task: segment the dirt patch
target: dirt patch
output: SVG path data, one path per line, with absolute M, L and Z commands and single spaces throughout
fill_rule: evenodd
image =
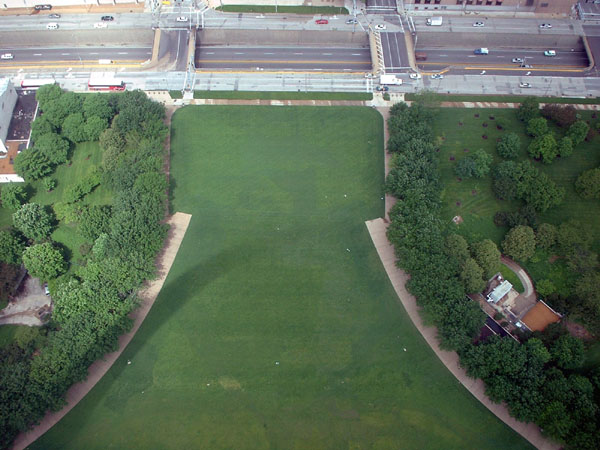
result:
M 588 341 L 593 339 L 595 337 L 582 325 L 565 319 L 564 323 L 566 328 L 571 335 L 578 338 Z

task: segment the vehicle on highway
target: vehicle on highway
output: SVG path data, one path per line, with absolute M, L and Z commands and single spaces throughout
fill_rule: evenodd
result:
M 477 48 L 479 49 L 475 49 L 474 52 L 475 55 L 488 55 L 489 53 L 489 52 L 488 48 Z
M 188 17 L 184 16 L 180 16 L 176 18 L 176 22 L 188 22 Z
M 548 50 L 544 51 L 544 56 L 551 57 L 557 56 L 556 55 L 556 51 L 554 50 Z
M 417 52 L 416 51 L 415 56 L 416 61 L 426 61 L 427 59 L 427 54 L 423 52 Z
M 0 54 L 0 59 L 5 60 L 10 60 L 14 59 L 14 55 L 11 53 L 5 53 L 1 55 Z
M 52 5 L 50 4 L 40 4 L 34 6 L 34 9 L 39 11 L 40 10 L 50 10 L 52 9 Z
M 521 82 L 519 85 L 520 88 L 530 88 L 532 87 L 530 83 Z
M 57 30 L 59 27 L 58 23 L 48 23 L 46 26 L 47 29 L 50 30 Z
M 552 25 L 547 23 L 544 23 L 539 25 L 539 28 L 544 29 L 548 29 L 552 28 Z
M 106 23 L 102 22 L 98 22 L 94 24 L 94 28 L 99 29 L 103 28 L 107 28 L 108 25 Z
M 53 19 L 57 19 L 61 18 L 61 15 L 59 14 L 54 13 L 49 15 L 48 14 L 48 18 Z
M 319 19 L 315 21 L 316 24 L 323 25 L 328 24 L 328 20 L 324 19 Z
M 375 27 L 376 30 L 386 30 L 386 28 L 387 28 L 385 24 L 377 24 Z
M 422 78 L 421 74 L 417 73 L 410 73 L 409 76 L 410 80 L 411 79 L 417 80 Z
M 431 76 L 432 79 L 443 79 L 444 77 L 444 75 L 437 73 L 433 74 Z
M 441 26 L 443 22 L 443 18 L 441 17 L 432 17 L 426 19 L 426 25 L 429 26 Z
M 387 86 L 378 86 L 377 85 L 376 90 L 380 92 L 385 92 L 389 91 L 389 87 Z
M 346 22 L 346 24 L 356 24 L 359 22 L 355 19 L 348 19 Z
M 476 22 L 471 26 L 476 27 L 483 27 L 485 26 L 484 22 Z
M 524 61 L 524 59 L 522 58 L 513 58 L 512 61 L 514 63 L 523 63 Z
M 522 64 L 518 67 L 523 68 L 532 68 L 532 66 L 528 64 Z
M 114 19 L 114 17 L 109 15 L 105 15 L 107 16 L 102 16 L 101 19 L 103 21 L 113 21 Z
M 383 85 L 400 85 L 403 83 L 402 79 L 398 77 L 394 74 L 384 74 L 380 76 L 380 84 Z

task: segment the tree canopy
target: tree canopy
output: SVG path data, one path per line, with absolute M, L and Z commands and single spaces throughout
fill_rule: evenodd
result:
M 55 248 L 49 243 L 43 243 L 41 244 L 36 244 L 26 249 L 23 254 L 23 263 L 32 276 L 44 280 L 52 280 L 66 271 L 66 264 L 62 255 L 59 250 Z
M 28 203 L 23 205 L 20 210 L 13 214 L 13 222 L 15 227 L 19 230 L 27 237 L 36 241 L 42 241 L 50 237 L 53 227 L 53 218 L 50 213 L 48 213 L 44 207 L 36 203 Z

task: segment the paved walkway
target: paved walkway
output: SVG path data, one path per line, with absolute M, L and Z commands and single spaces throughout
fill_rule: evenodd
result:
M 13 444 L 13 449 L 20 450 L 25 448 L 39 438 L 71 410 L 94 386 L 106 373 L 121 354 L 138 330 L 150 310 L 166 279 L 180 246 L 191 219 L 191 215 L 182 213 L 176 213 L 167 220 L 170 227 L 164 247 L 157 259 L 157 265 L 158 275 L 157 279 L 147 282 L 144 288 L 139 292 L 140 306 L 132 312 L 130 316 L 134 322 L 132 329 L 120 337 L 118 350 L 108 354 L 102 360 L 98 360 L 89 367 L 87 379 L 72 386 L 66 394 L 66 406 L 57 412 L 48 412 L 38 425 L 27 432 L 19 434 Z
M 493 413 L 537 448 L 542 450 L 559 449 L 561 446 L 545 438 L 535 424 L 520 422 L 510 416 L 507 407 L 503 404 L 494 404 L 485 394 L 485 387 L 482 380 L 468 377 L 465 370 L 460 367 L 457 353 L 443 350 L 439 347 L 436 328 L 425 326 L 419 314 L 419 309 L 416 303 L 416 299 L 406 289 L 405 285 L 409 277 L 405 272 L 397 268 L 394 249 L 387 239 L 387 224 L 380 218 L 366 222 L 367 227 L 387 274 L 401 302 L 413 323 L 442 362 L 465 388 Z
M 7 307 L 0 311 L 0 325 L 10 324 L 15 325 L 42 326 L 43 324 L 40 315 L 51 312 L 51 298 L 44 293 L 40 280 L 31 276 L 27 276 L 24 282 L 24 287 L 14 301 L 8 303 Z
M 533 283 L 530 277 L 527 273 L 521 266 L 511 259 L 503 255 L 501 257 L 501 262 L 511 269 L 518 277 L 522 283 L 525 290 L 523 294 L 525 297 L 532 296 L 536 297 L 536 293 L 534 288 Z

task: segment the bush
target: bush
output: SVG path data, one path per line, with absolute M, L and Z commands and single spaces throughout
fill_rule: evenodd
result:
M 94 188 L 100 184 L 100 173 L 94 168 L 92 172 L 73 185 L 70 185 L 63 193 L 63 201 L 67 203 L 73 203 L 78 201 L 91 192 Z
M 15 211 L 19 209 L 27 200 L 27 195 L 25 189 L 21 183 L 7 183 L 2 186 L 1 191 L 0 197 L 2 202 L 2 207 L 6 208 L 10 210 Z
M 575 183 L 575 188 L 577 192 L 582 198 L 589 199 L 600 199 L 600 168 L 595 168 L 583 172 L 577 179 Z
M 520 153 L 521 143 L 519 137 L 516 133 L 510 133 L 503 136 L 500 140 L 497 145 L 497 151 L 499 155 L 503 158 L 508 159 L 516 159 Z

